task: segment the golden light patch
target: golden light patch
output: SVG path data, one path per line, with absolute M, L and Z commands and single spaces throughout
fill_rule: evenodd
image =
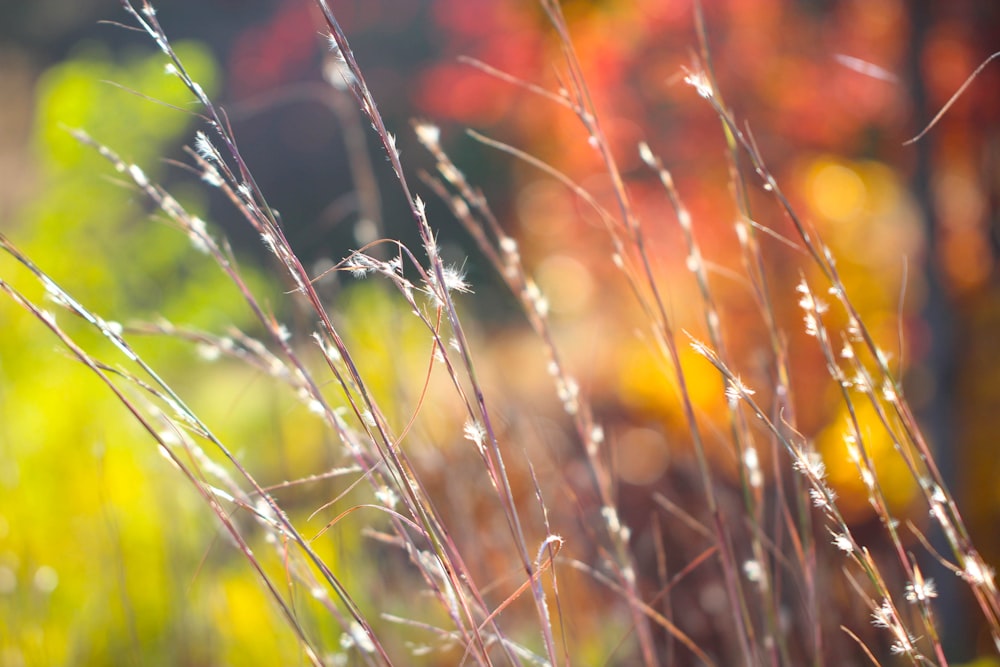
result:
M 564 255 L 554 255 L 543 261 L 536 270 L 536 278 L 553 311 L 557 313 L 572 314 L 582 312 L 589 305 L 594 292 L 594 282 L 588 269 L 580 262 L 572 257 Z
M 873 510 L 869 502 L 869 480 L 876 480 L 893 514 L 904 512 L 918 490 L 916 483 L 870 403 L 858 401 L 854 406 L 860 430 L 860 439 L 850 428 L 846 409 L 817 437 L 817 448 L 823 456 L 830 485 L 838 493 L 838 505 L 848 522 L 866 519 Z M 852 448 L 864 453 L 860 467 L 851 452 Z M 866 458 L 870 463 L 870 469 L 863 463 Z
M 857 172 L 844 164 L 823 159 L 816 162 L 810 170 L 807 182 L 807 192 L 810 205 L 818 215 L 835 222 L 848 222 L 854 219 L 864 211 L 868 198 L 867 189 L 863 180 Z

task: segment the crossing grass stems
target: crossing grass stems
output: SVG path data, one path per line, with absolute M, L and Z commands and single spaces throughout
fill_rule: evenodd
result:
M 630 630 L 608 660 L 647 664 L 827 664 L 833 645 L 856 642 L 854 652 L 877 665 L 888 650 L 912 665 L 947 665 L 934 608 L 937 589 L 913 555 L 913 535 L 927 546 L 926 537 L 894 518 L 857 414 L 867 404 L 920 489 L 920 497 L 950 552 L 934 555 L 970 588 L 995 643 L 1000 647 L 1000 601 L 991 568 L 980 557 L 887 359 L 863 321 L 823 240 L 794 210 L 749 132 L 725 104 L 710 67 L 706 30 L 699 14 L 696 30 L 701 53 L 683 79 L 718 118 L 727 144 L 743 271 L 769 335 L 772 387 L 748 387 L 728 349 L 695 223 L 661 158 L 645 142 L 635 147 L 675 214 L 701 305 L 707 340 L 694 339 L 673 320 L 651 258 L 649 241 L 595 107 L 562 10 L 556 0 L 539 0 L 562 52 L 562 88 L 555 92 L 471 60 L 468 64 L 559 106 L 582 126 L 603 163 L 614 196 L 611 210 L 568 175 L 520 149 L 476 132 L 469 135 L 561 183 L 597 215 L 607 235 L 607 261 L 617 268 L 646 319 L 647 333 L 670 370 L 695 454 L 694 474 L 705 514 L 693 518 L 666 494 L 655 498 L 662 515 L 706 542 L 702 555 L 652 593 L 636 559 L 632 529 L 620 515 L 611 441 L 557 342 L 547 300 L 521 257 L 519 243 L 443 149 L 440 129 L 426 121 L 411 128 L 434 162 L 433 172 L 420 172 L 421 183 L 444 202 L 516 300 L 537 340 L 589 487 L 572 493 L 594 499 L 585 532 L 568 528 L 564 487 L 544 487 L 530 462 L 498 425 L 495 399 L 481 381 L 477 350 L 456 304 L 457 296 L 472 291 L 462 271 L 443 260 L 438 236 L 335 14 L 324 0 L 318 0 L 333 57 L 332 83 L 352 96 L 377 136 L 407 203 L 421 248 L 385 238 L 352 252 L 331 270 L 383 281 L 430 334 L 429 366 L 443 372 L 465 416 L 461 435 L 488 486 L 462 487 L 462 494 L 488 494 L 513 582 L 483 581 L 473 536 L 455 534 L 454 525 L 475 526 L 477 519 L 461 521 L 406 446 L 410 423 L 391 423 L 389 410 L 377 402 L 331 307 L 316 289 L 317 279 L 300 261 L 242 157 L 224 111 L 212 102 L 178 59 L 149 2 L 122 1 L 131 24 L 147 34 L 166 58 L 167 74 L 180 80 L 196 99 L 199 128 L 187 153 L 190 168 L 228 199 L 272 255 L 289 299 L 308 308 L 313 331 L 291 333 L 246 285 L 229 244 L 142 171 L 79 128 L 74 135 L 101 155 L 231 279 L 265 335 L 195 331 L 168 323 L 125 327 L 104 319 L 48 276 L 4 236 L 1 247 L 32 272 L 56 306 L 81 317 L 115 346 L 132 370 L 97 359 L 66 332 L 46 305 L 33 302 L 5 280 L 0 287 L 60 340 L 67 350 L 102 380 L 199 495 L 265 587 L 311 665 L 333 664 L 349 651 L 364 665 L 403 664 L 444 655 L 468 664 L 571 664 L 577 657 L 573 632 L 577 614 L 621 614 Z M 305 528 L 153 366 L 136 351 L 128 338 L 149 333 L 172 336 L 251 365 L 289 389 L 336 437 L 348 462 L 340 469 L 290 483 L 305 484 L 339 475 L 368 488 L 385 526 L 366 531 L 372 548 L 393 548 L 406 556 L 415 593 L 426 592 L 439 604 L 442 622 L 367 613 L 364 590 L 352 589 L 320 555 Z M 774 300 L 792 292 L 850 418 L 844 451 L 854 464 L 882 525 L 892 559 L 879 559 L 853 532 L 828 481 L 824 459 L 794 423 L 792 370 Z M 736 505 L 719 497 L 724 483 L 706 452 L 706 433 L 681 360 L 684 347 L 692 348 L 716 374 L 727 409 L 722 434 L 739 462 Z M 750 191 L 764 191 L 791 222 L 797 238 L 782 239 L 798 248 L 822 279 L 793 286 L 773 282 L 762 248 L 776 233 L 753 222 Z M 697 570 L 723 582 L 726 645 L 700 645 L 666 599 Z M 344 633 L 335 647 L 312 630 L 256 552 L 233 510 L 250 516 L 279 552 L 286 574 L 335 619 Z M 831 628 L 823 620 L 830 581 L 818 568 L 831 562 L 867 613 Z M 613 600 L 597 612 L 567 606 L 574 572 Z M 404 652 L 388 637 L 403 625 L 427 635 L 426 645 Z M 788 625 L 789 587 L 805 622 Z M 762 447 L 777 459 L 776 471 L 761 470 Z M 870 641 L 869 623 L 884 633 Z M 356 504 L 326 526 L 362 507 Z

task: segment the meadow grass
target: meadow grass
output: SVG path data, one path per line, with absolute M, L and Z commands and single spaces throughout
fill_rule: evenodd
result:
M 581 125 L 603 164 L 613 197 L 599 198 L 556 168 L 514 146 L 476 132 L 469 135 L 567 187 L 598 220 L 608 245 L 601 253 L 642 315 L 643 335 L 665 369 L 664 393 L 674 392 L 691 456 L 677 463 L 648 497 L 647 522 L 632 526 L 617 468 L 621 455 L 566 353 L 548 301 L 522 255 L 522 246 L 446 152 L 438 127 L 417 120 L 411 128 L 434 162 L 433 171 L 419 173 L 424 188 L 443 201 L 512 296 L 535 337 L 534 372 L 549 376 L 556 411 L 519 398 L 495 366 L 522 363 L 490 354 L 481 328 L 466 315 L 462 301 L 480 299 L 461 268 L 444 260 L 438 234 L 333 10 L 317 0 L 328 30 L 331 84 L 350 93 L 374 131 L 408 206 L 420 248 L 384 237 L 351 252 L 324 273 L 304 266 L 238 149 L 226 115 L 189 75 L 148 3 L 122 3 L 131 25 L 148 34 L 197 103 L 199 124 L 185 167 L 228 199 L 268 252 L 288 304 L 265 302 L 245 280 L 230 245 L 135 164 L 78 128 L 73 135 L 97 152 L 232 282 L 261 333 L 199 331 L 166 321 L 118 325 L 79 301 L 4 236 L 1 247 L 35 276 L 51 302 L 83 320 L 117 349 L 117 361 L 101 360 L 44 305 L 2 280 L 0 289 L 32 315 L 108 388 L 215 516 L 223 533 L 266 590 L 308 664 L 642 664 L 771 665 L 887 663 L 948 664 L 935 603 L 940 585 L 925 575 L 927 561 L 937 561 L 972 593 L 995 645 L 1000 646 L 1000 603 L 991 568 L 978 554 L 887 356 L 864 321 L 828 247 L 792 205 L 747 128 L 727 107 L 712 74 L 705 28 L 698 23 L 699 54 L 683 78 L 721 123 L 736 206 L 741 275 L 766 333 L 766 371 L 747 372 L 725 329 L 727 313 L 713 290 L 712 267 L 700 248 L 697 227 L 661 158 L 644 142 L 635 147 L 673 212 L 693 286 L 684 297 L 701 315 L 700 323 L 677 322 L 643 221 L 595 108 L 563 13 L 556 0 L 538 0 L 562 49 L 562 89 L 553 92 L 474 61 L 468 64 L 561 108 Z M 272 379 L 300 404 L 301 417 L 319 419 L 335 452 L 333 468 L 281 483 L 262 482 L 270 471 L 255 469 L 140 351 L 133 340 L 148 335 L 186 341 L 208 361 L 233 359 Z M 774 301 L 795 297 L 801 326 L 818 350 L 847 418 L 843 453 L 853 462 L 882 530 L 872 545 L 856 534 L 827 478 L 827 461 L 795 421 L 795 369 L 789 367 L 789 326 Z M 395 304 L 375 345 L 402 370 L 399 388 L 373 371 L 372 352 L 345 331 L 367 312 L 324 295 L 320 285 L 329 272 L 380 283 L 375 297 Z M 920 491 L 918 503 L 931 518 L 927 528 L 895 513 L 868 443 L 886 437 Z M 803 262 L 799 284 L 776 281 L 765 245 L 790 245 Z M 721 412 L 708 418 L 690 389 L 693 374 L 713 373 Z M 789 220 L 794 238 L 764 226 L 750 208 L 763 197 Z M 283 492 L 333 479 L 338 491 L 320 501 L 283 502 Z M 561 433 L 554 446 L 522 415 L 535 407 Z M 343 529 L 362 537 L 344 554 L 329 547 Z M 942 535 L 948 553 L 936 553 L 924 531 Z M 278 321 L 295 313 L 294 329 Z

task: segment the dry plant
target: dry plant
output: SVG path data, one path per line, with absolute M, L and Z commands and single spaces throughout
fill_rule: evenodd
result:
M 672 498 L 670 486 L 655 496 L 657 519 L 641 541 L 623 518 L 613 443 L 562 352 L 549 318 L 549 303 L 524 264 L 516 240 L 444 150 L 436 126 L 417 121 L 414 131 L 437 165 L 422 181 L 445 202 L 518 302 L 538 341 L 570 434 L 565 461 L 582 462 L 587 475 L 539 474 L 512 422 L 482 379 L 479 353 L 456 304 L 456 295 L 472 291 L 461 269 L 445 263 L 423 200 L 416 194 L 345 35 L 325 0 L 318 0 L 335 60 L 332 83 L 352 93 L 383 147 L 421 239 L 419 250 L 385 238 L 351 253 L 331 270 L 383 281 L 431 336 L 418 410 L 427 391 L 449 393 L 463 416 L 458 426 L 468 445 L 441 472 L 414 451 L 438 447 L 408 419 L 393 421 L 372 390 L 362 360 L 342 334 L 338 313 L 316 289 L 319 278 L 304 267 L 240 153 L 224 112 L 208 98 L 175 54 L 151 4 L 122 1 L 126 13 L 166 56 L 166 69 L 194 94 L 202 127 L 188 151 L 188 168 L 227 197 L 275 259 L 293 307 L 308 309 L 311 332 L 291 332 L 245 284 L 230 246 L 141 170 L 79 129 L 76 138 L 95 149 L 232 280 L 266 335 L 192 331 L 166 322 L 126 327 L 106 320 L 55 282 L 3 236 L 0 245 L 36 277 L 53 303 L 86 321 L 116 347 L 125 361 L 101 361 L 64 329 L 53 313 L 1 280 L 0 289 L 31 313 L 110 389 L 203 499 L 268 591 L 312 665 L 351 664 L 581 664 L 586 635 L 606 625 L 621 633 L 601 647 L 603 661 L 619 664 L 800 665 L 899 659 L 912 665 L 947 665 L 934 606 L 937 590 L 913 555 L 914 541 L 967 584 L 979 605 L 986 626 L 1000 649 L 1000 602 L 992 570 L 978 555 L 889 362 L 862 320 L 824 242 L 795 212 L 746 127 L 730 112 L 714 82 L 704 28 L 699 24 L 701 51 L 684 79 L 718 117 L 729 148 L 730 182 L 741 216 L 734 229 L 742 250 L 742 268 L 770 340 L 768 386 L 748 386 L 741 377 L 740 360 L 731 355 L 693 221 L 661 160 L 646 143 L 636 147 L 645 165 L 659 178 L 682 235 L 708 339 L 697 340 L 672 318 L 644 229 L 595 109 L 561 9 L 556 0 L 539 0 L 562 48 L 562 86 L 556 93 L 475 62 L 471 65 L 566 109 L 581 124 L 602 160 L 615 197 L 612 210 L 559 170 L 512 146 L 473 132 L 473 139 L 511 155 L 564 184 L 602 220 L 608 241 L 607 260 L 618 269 L 645 317 L 647 333 L 672 375 L 694 453 L 694 466 L 679 472 L 687 495 Z M 128 340 L 153 333 L 185 339 L 213 356 L 229 356 L 251 365 L 287 387 L 335 436 L 344 465 L 308 478 L 268 488 Z M 796 425 L 787 337 L 772 300 L 795 289 L 808 335 L 813 337 L 850 418 L 845 445 L 885 531 L 880 547 L 864 544 L 841 513 L 819 452 Z M 333 478 L 346 482 L 332 505 L 359 487 L 369 486 L 369 502 L 353 503 L 326 523 L 328 529 L 360 510 L 374 509 L 382 518 L 364 530 L 368 553 L 398 552 L 409 574 L 399 576 L 399 600 L 436 600 L 437 611 L 409 618 L 370 607 L 367 590 L 351 587 L 315 546 L 327 530 L 316 533 L 277 500 L 278 489 Z M 919 487 L 934 530 L 941 532 L 951 553 L 935 554 L 918 526 L 894 517 L 869 450 L 870 429 L 858 419 L 869 408 Z M 706 425 L 692 397 L 681 352 L 688 346 L 704 358 L 704 373 L 715 369 L 727 410 L 724 424 Z M 771 241 L 797 248 L 822 280 L 775 285 L 761 245 Z M 756 221 L 750 203 L 756 189 L 781 208 L 798 236 L 787 239 Z M 333 639 L 315 631 L 304 615 L 321 613 L 334 617 L 343 634 Z M 278 575 L 250 545 L 263 532 L 282 566 Z M 737 463 L 734 477 L 717 470 L 710 451 L 721 443 Z M 314 598 L 318 608 L 297 605 L 298 590 Z M 393 635 L 424 638 L 405 647 Z M 235 515 L 253 517 L 253 529 Z

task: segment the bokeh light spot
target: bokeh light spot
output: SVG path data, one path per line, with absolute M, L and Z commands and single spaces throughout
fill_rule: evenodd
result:
M 818 214 L 834 222 L 846 222 L 852 220 L 863 211 L 867 200 L 866 188 L 863 180 L 854 170 L 842 164 L 824 160 L 814 165 L 809 177 L 808 190 L 810 203 Z
M 656 481 L 663 473 L 668 463 L 668 448 L 662 433 L 648 428 L 636 427 L 624 431 L 618 439 L 615 453 L 619 476 L 625 482 L 636 485 L 645 485 Z
M 36 589 L 41 592 L 46 594 L 51 593 L 55 590 L 58 585 L 59 579 L 58 574 L 55 569 L 49 566 L 40 566 L 34 574 L 33 583 Z

